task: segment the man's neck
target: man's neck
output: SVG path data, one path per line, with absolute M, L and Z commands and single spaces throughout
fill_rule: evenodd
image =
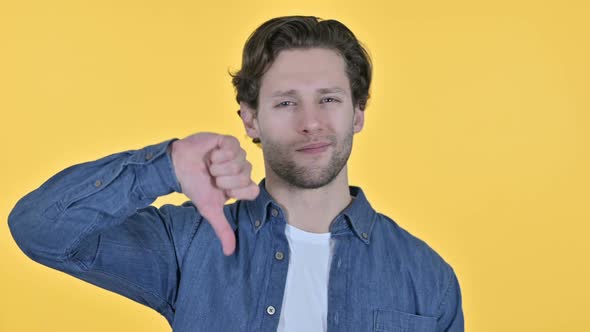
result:
M 282 208 L 287 217 L 287 223 L 293 226 L 308 232 L 319 233 L 325 233 L 329 232 L 330 225 L 336 216 L 349 205 L 352 199 L 349 189 L 346 165 L 337 177 L 330 183 L 318 189 L 306 189 L 294 187 L 284 181 L 275 174 L 267 172 L 265 183 L 266 190 Z

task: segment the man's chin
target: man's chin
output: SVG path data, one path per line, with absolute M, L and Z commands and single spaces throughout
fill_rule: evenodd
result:
M 298 172 L 295 173 L 298 175 L 291 174 L 287 177 L 289 182 L 293 185 L 299 188 L 306 189 L 317 189 L 325 186 L 329 184 L 334 181 L 338 174 L 329 174 L 328 169 L 324 168 L 320 169 L 316 167 L 309 167 L 307 168 L 300 168 Z

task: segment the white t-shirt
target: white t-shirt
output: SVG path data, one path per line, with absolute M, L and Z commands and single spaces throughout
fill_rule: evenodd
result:
M 288 271 L 279 324 L 277 332 L 308 331 L 327 331 L 327 293 L 331 260 L 333 252 L 333 241 L 330 237 L 330 233 L 310 233 L 286 223 L 285 233 L 290 247 L 290 255 Z

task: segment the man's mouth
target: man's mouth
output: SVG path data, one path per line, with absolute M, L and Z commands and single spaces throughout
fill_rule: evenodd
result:
M 307 145 L 301 148 L 296 150 L 297 151 L 307 153 L 316 153 L 325 151 L 332 144 L 330 143 L 322 142 L 324 143 L 316 143 Z

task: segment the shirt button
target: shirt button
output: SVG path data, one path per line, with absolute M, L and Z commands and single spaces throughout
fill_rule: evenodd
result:
M 94 186 L 96 187 L 100 187 L 102 185 L 102 181 L 101 180 L 97 180 L 94 182 Z
M 274 315 L 275 311 L 275 310 L 274 306 L 268 306 L 266 309 L 267 314 L 272 315 Z
M 275 217 L 278 215 L 278 211 L 276 209 L 272 209 L 271 212 L 272 216 Z
M 365 239 L 369 238 L 368 237 L 368 234 L 364 232 L 360 235 Z
M 275 254 L 275 258 L 280 261 L 281 260 L 283 260 L 284 256 L 283 252 L 279 251 L 278 250 Z
M 255 223 L 255 227 L 259 227 L 261 223 L 261 221 L 260 220 L 256 220 Z
M 145 157 L 146 160 L 150 160 L 153 156 L 153 153 L 149 152 L 148 152 Z

